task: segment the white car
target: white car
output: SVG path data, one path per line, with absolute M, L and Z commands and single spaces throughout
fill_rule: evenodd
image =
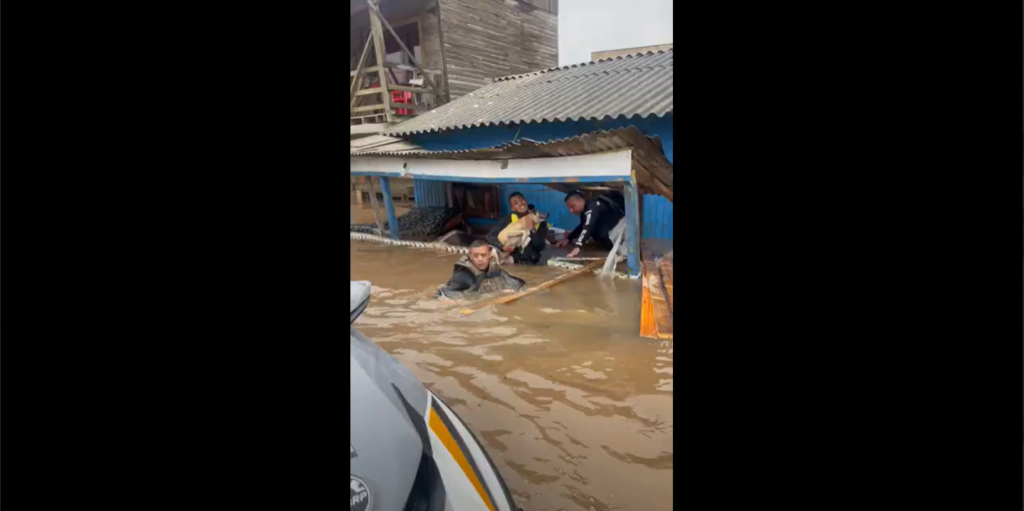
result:
M 350 397 L 351 401 L 350 474 L 350 511 L 519 511 L 504 481 L 482 446 L 455 413 L 416 379 L 404 366 L 351 326 L 370 301 L 370 282 L 351 282 L 350 287 Z

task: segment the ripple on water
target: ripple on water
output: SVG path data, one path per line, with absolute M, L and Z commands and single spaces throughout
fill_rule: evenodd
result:
M 652 342 L 638 337 L 639 286 L 634 282 L 616 282 L 609 287 L 586 275 L 507 305 L 486 307 L 470 315 L 459 314 L 459 308 L 432 299 L 433 290 L 449 276 L 456 256 L 385 246 L 353 244 L 352 279 L 372 282 L 371 304 L 354 326 L 387 350 L 462 417 L 487 449 L 519 504 L 530 511 L 666 511 L 672 507 L 672 342 Z M 562 273 L 554 268 L 513 268 L 509 271 L 533 284 Z

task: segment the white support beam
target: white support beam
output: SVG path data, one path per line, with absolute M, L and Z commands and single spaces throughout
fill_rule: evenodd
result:
M 628 182 L 631 175 L 631 149 L 621 149 L 602 153 L 572 156 L 500 160 L 458 160 L 392 157 L 354 156 L 350 158 L 351 175 L 370 175 L 471 182 L 571 183 L 576 182 Z

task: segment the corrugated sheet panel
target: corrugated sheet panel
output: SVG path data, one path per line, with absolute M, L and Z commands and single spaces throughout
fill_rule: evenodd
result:
M 643 210 L 642 227 L 643 239 L 659 238 L 664 239 L 673 239 L 673 203 L 664 197 L 656 195 L 643 195 Z
M 447 196 L 445 188 L 445 183 L 441 181 L 430 180 L 414 179 L 414 190 L 415 202 L 418 207 L 425 207 L 436 206 L 445 207 L 447 204 Z
M 463 97 L 399 124 L 383 133 L 387 135 L 403 135 L 493 125 L 576 120 L 660 117 L 673 112 L 673 50 L 668 50 L 552 69 L 502 78 Z
M 669 162 L 673 162 L 673 116 L 669 114 L 662 118 L 634 119 L 622 119 L 598 121 L 581 121 L 533 124 L 514 126 L 490 126 L 463 130 L 418 134 L 409 137 L 412 142 L 426 150 L 432 151 L 477 149 L 494 147 L 521 139 L 528 139 L 546 142 L 603 130 L 611 130 L 633 126 L 649 137 L 657 137 L 661 140 L 664 153 Z
M 386 151 L 396 153 L 407 151 L 413 151 L 422 150 L 422 148 L 412 143 L 399 138 L 391 137 L 380 135 L 374 135 L 350 140 L 350 155 L 355 155 L 365 153 L 372 153 Z
M 550 225 L 571 231 L 579 225 L 579 216 L 570 213 L 564 203 L 565 193 L 537 184 L 527 184 L 521 185 L 509 184 L 499 186 L 499 190 L 502 200 L 500 211 L 502 215 L 510 214 L 511 210 L 507 200 L 508 196 L 514 191 L 518 191 L 524 195 L 528 203 L 535 205 L 539 211 L 548 213 Z M 643 202 L 642 239 L 656 238 L 667 239 L 673 239 L 673 204 L 665 198 L 657 195 L 644 195 Z

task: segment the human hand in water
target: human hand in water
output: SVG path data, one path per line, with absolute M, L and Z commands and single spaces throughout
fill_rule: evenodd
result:
M 577 256 L 580 250 L 580 247 L 576 247 L 565 257 L 569 258 L 573 258 Z

